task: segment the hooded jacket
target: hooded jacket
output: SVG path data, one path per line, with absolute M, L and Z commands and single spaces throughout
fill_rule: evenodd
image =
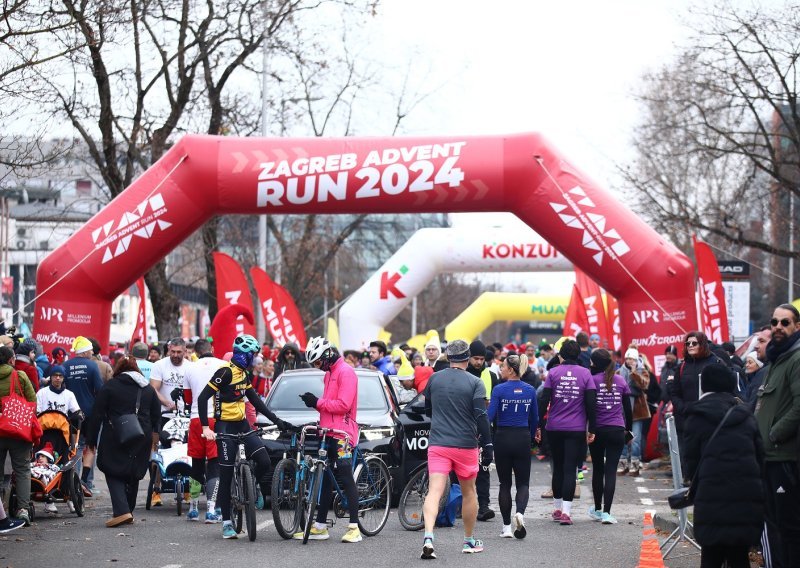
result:
M 666 387 L 673 405 L 676 427 L 679 432 L 683 432 L 686 416 L 689 408 L 699 399 L 700 391 L 700 374 L 706 366 L 715 363 L 726 364 L 713 354 L 703 358 L 685 357 L 673 379 L 667 381 Z
M 764 456 L 764 451 L 756 422 L 749 409 L 730 393 L 719 392 L 708 394 L 687 409 L 682 450 L 687 465 L 683 475 L 690 478 L 697 472 L 694 512 L 694 532 L 698 542 L 703 546 L 753 545 L 759 542 L 764 520 L 764 496 L 761 472 Z M 709 439 L 731 406 L 735 407 L 714 439 L 709 443 Z
M 767 345 L 767 357 L 770 362 L 769 370 L 759 391 L 755 413 L 764 446 L 767 461 L 790 461 L 797 462 L 800 449 L 798 442 L 800 423 L 800 332 L 796 332 L 788 338 L 784 347 L 772 341 Z
M 273 378 L 273 383 L 284 371 L 301 368 L 309 368 L 309 366 L 302 357 L 297 345 L 293 343 L 286 343 L 281 350 L 275 362 L 275 368 Z M 291 363 L 287 361 L 286 356 L 287 352 L 292 352 L 294 355 L 294 359 Z
M 358 379 L 353 368 L 345 362 L 344 358 L 340 357 L 331 367 L 330 371 L 326 372 L 324 378 L 324 388 L 322 397 L 318 399 L 316 407 L 320 415 L 320 427 L 342 430 L 349 433 L 351 443 L 355 446 L 359 443 L 358 435 L 359 427 L 357 419 Z
M 17 389 L 17 393 L 25 397 L 27 401 L 32 402 L 36 401 L 36 392 L 26 374 L 21 371 L 17 371 L 18 378 L 21 391 Z M 9 364 L 0 365 L 0 399 L 9 395 L 11 383 L 10 376 L 13 369 Z

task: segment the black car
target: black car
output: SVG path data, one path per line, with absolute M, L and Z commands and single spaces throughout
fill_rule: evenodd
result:
M 392 492 L 396 497 L 401 492 L 407 480 L 427 459 L 427 444 L 430 427 L 430 419 L 424 415 L 424 398 L 420 395 L 400 411 L 391 383 L 380 372 L 360 368 L 355 370 L 359 382 L 357 419 L 361 427 L 359 448 L 366 453 L 375 453 L 380 455 L 387 465 L 393 478 Z M 265 401 L 267 407 L 283 420 L 298 426 L 319 421 L 318 411 L 306 407 L 299 395 L 309 391 L 318 396 L 322 396 L 324 372 L 311 368 L 286 371 L 276 380 Z M 263 438 L 274 467 L 289 449 L 290 435 L 274 431 Z M 316 451 L 317 440 L 308 440 L 307 451 Z

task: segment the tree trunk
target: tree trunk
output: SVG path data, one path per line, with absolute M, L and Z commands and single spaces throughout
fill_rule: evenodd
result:
M 166 275 L 166 261 L 162 259 L 145 275 L 145 281 L 149 289 L 159 341 L 164 341 L 181 335 L 178 323 L 178 319 L 180 311 L 180 301 L 172 291 Z

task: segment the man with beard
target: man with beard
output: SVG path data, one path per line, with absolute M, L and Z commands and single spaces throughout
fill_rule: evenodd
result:
M 493 387 L 500 383 L 496 374 L 487 367 L 485 359 L 486 353 L 486 347 L 479 339 L 470 343 L 470 356 L 467 368 L 468 372 L 482 381 L 486 392 L 486 403 L 487 409 L 489 404 Z M 488 521 L 495 517 L 495 513 L 490 507 L 490 474 L 488 468 L 481 467 L 478 471 L 476 485 L 479 507 L 477 518 L 481 521 Z
M 289 342 L 285 344 L 281 350 L 275 362 L 273 383 L 284 371 L 300 368 L 309 368 L 309 366 L 302 358 L 298 346 L 294 343 Z
M 792 304 L 782 304 L 775 309 L 770 323 L 772 338 L 766 348 L 766 355 L 771 367 L 759 389 L 755 413 L 765 452 L 765 478 L 767 539 L 762 539 L 765 559 L 771 559 L 773 568 L 800 566 L 800 472 L 798 468 L 798 429 L 800 425 L 800 313 Z

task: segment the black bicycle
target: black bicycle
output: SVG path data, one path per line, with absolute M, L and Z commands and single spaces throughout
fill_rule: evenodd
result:
M 429 488 L 429 478 L 427 462 L 417 468 L 406 484 L 401 494 L 398 506 L 398 518 L 404 529 L 411 531 L 417 531 L 424 528 L 423 507 Z M 439 503 L 439 513 L 444 508 L 450 491 L 451 482 L 448 476 L 444 492 Z
M 254 463 L 246 458 L 245 449 L 243 443 L 247 437 L 255 435 L 261 436 L 267 430 L 260 428 L 243 433 L 217 433 L 216 437 L 234 440 L 238 445 L 238 451 L 234 465 L 234 470 L 231 488 L 231 518 L 236 533 L 241 533 L 244 524 L 250 541 L 256 541 L 256 505 L 257 497 L 254 472 L 255 468 Z

